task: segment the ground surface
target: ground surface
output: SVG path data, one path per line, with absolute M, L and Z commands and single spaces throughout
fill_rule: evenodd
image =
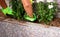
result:
M 43 26 L 44 25 L 34 23 L 26 22 L 22 24 L 23 23 L 15 23 L 11 22 L 13 23 L 9 22 L 4 21 L 6 22 L 2 21 L 0 21 L 0 37 L 60 37 L 60 28 L 58 27 L 50 27 L 52 26 L 47 27 Z
M 11 19 L 10 18 L 7 19 L 7 18 L 0 19 L 0 37 L 60 37 L 60 27 L 49 26 L 49 25 L 41 25 L 41 24 L 37 24 L 37 23 L 23 22 L 23 21 L 19 21 L 19 22 L 17 20 Z M 2 17 L 1 17 L 2 18 Z

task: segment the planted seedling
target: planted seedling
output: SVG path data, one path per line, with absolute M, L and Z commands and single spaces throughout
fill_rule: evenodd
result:
M 21 0 L 11 0 L 12 9 L 14 12 L 13 11 L 14 17 L 15 18 L 19 20 L 23 18 L 24 10 Z
M 46 21 L 49 22 L 53 20 L 55 13 L 57 10 L 57 3 L 53 1 L 55 0 L 51 0 L 49 1 L 47 0 L 46 7 L 46 12 L 47 10 L 46 17 Z

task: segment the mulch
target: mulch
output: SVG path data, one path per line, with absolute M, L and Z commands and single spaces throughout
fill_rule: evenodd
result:
M 50 26 L 56 26 L 56 27 L 60 27 L 60 18 L 54 18 L 54 20 L 49 23 L 48 25 Z M 7 17 L 0 17 L 0 21 L 4 21 L 5 20 L 8 19 Z M 39 23 L 44 25 L 44 24 L 46 25 L 45 23 Z M 9 22 L 11 20 L 12 21 L 11 19 L 13 18 L 10 18 Z M 38 22 L 33 22 L 33 23 L 38 23 Z M 15 19 L 13 21 L 16 21 Z M 25 23 L 26 21 L 24 21 Z M 17 20 L 17 21 L 19 21 Z

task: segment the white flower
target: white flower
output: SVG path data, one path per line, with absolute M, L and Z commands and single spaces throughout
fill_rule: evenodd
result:
M 47 2 L 54 2 L 54 0 L 47 0 Z
M 43 0 L 36 0 L 37 2 L 41 2 L 39 1 L 44 2 L 44 0 Z
M 53 5 L 49 5 L 48 7 L 49 9 L 53 8 Z

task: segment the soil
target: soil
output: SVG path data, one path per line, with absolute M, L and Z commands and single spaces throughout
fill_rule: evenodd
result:
M 52 26 L 60 27 L 60 18 L 56 18 L 47 25 Z M 14 21 L 12 22 L 16 21 L 19 22 L 21 21 L 16 20 L 8 17 L 0 17 L 0 21 Z M 41 23 L 39 23 L 45 25 L 47 24 Z M 23 21 L 20 22 L 23 22 L 23 23 L 25 22 L 26 22 L 25 20 L 24 22 Z
M 50 24 L 51 26 L 55 26 L 60 27 L 60 18 L 55 18 Z
M 0 9 L 0 17 L 4 17 L 4 15 Z

